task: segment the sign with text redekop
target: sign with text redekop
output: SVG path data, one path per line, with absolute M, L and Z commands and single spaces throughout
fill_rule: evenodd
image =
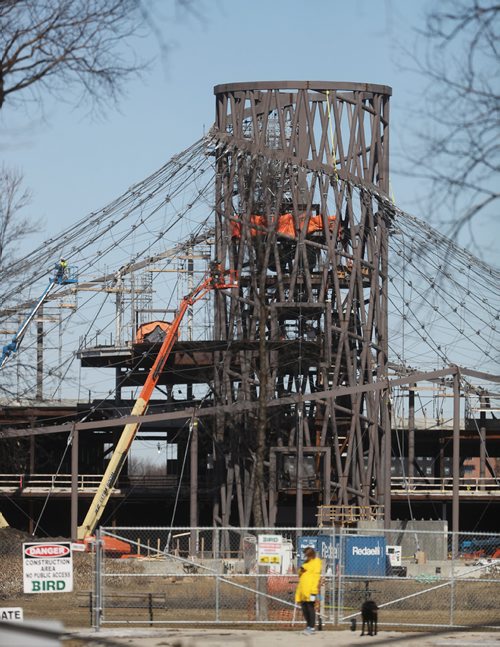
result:
M 23 580 L 25 593 L 69 592 L 73 591 L 73 571 L 71 542 L 48 542 L 40 543 L 23 543 Z

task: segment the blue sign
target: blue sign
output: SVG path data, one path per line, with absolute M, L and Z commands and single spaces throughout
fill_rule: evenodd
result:
M 304 562 L 304 549 L 311 546 L 315 551 L 318 558 L 319 557 L 324 561 L 324 569 L 333 568 L 334 562 L 336 565 L 338 557 L 339 536 L 323 535 L 318 535 L 316 536 L 305 536 L 299 537 L 298 546 L 298 563 L 300 564 Z
M 360 536 L 347 536 L 343 538 L 342 551 L 342 560 L 345 566 L 345 575 L 370 576 L 384 576 L 386 573 L 386 541 L 384 537 L 380 536 Z

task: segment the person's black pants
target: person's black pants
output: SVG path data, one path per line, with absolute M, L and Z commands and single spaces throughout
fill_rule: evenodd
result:
M 315 602 L 302 602 L 301 605 L 304 618 L 308 627 L 313 628 L 315 627 Z

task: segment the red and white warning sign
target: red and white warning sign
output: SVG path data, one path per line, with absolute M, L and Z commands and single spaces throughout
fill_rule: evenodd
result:
M 258 535 L 258 565 L 272 565 L 281 564 L 283 544 L 283 537 L 280 535 Z
M 73 588 L 73 570 L 71 546 L 70 542 L 47 542 L 43 543 L 23 543 L 23 570 L 24 592 L 29 593 L 62 592 L 71 592 Z

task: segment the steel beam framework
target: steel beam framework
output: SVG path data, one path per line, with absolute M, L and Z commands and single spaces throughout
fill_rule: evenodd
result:
M 214 522 L 273 525 L 280 520 L 280 501 L 294 499 L 296 525 L 302 526 L 304 499 L 323 504 L 384 505 L 386 517 L 390 519 L 390 415 L 387 394 L 384 390 L 362 391 L 321 401 L 301 400 L 300 395 L 327 389 L 371 384 L 387 377 L 387 240 L 390 223 L 369 188 L 375 186 L 380 194 L 388 194 L 390 88 L 385 86 L 324 82 L 278 82 L 270 83 L 245 83 L 216 86 L 215 162 L 216 166 L 216 255 L 223 265 L 238 277 L 239 287 L 215 297 L 215 338 L 228 344 L 215 360 L 214 396 L 216 405 L 258 401 L 257 411 L 216 415 L 214 431 L 219 491 L 214 504 Z M 298 394 L 298 402 L 270 410 L 269 401 Z M 241 339 L 255 343 L 250 350 L 232 349 Z M 368 189 L 353 189 L 352 180 Z

